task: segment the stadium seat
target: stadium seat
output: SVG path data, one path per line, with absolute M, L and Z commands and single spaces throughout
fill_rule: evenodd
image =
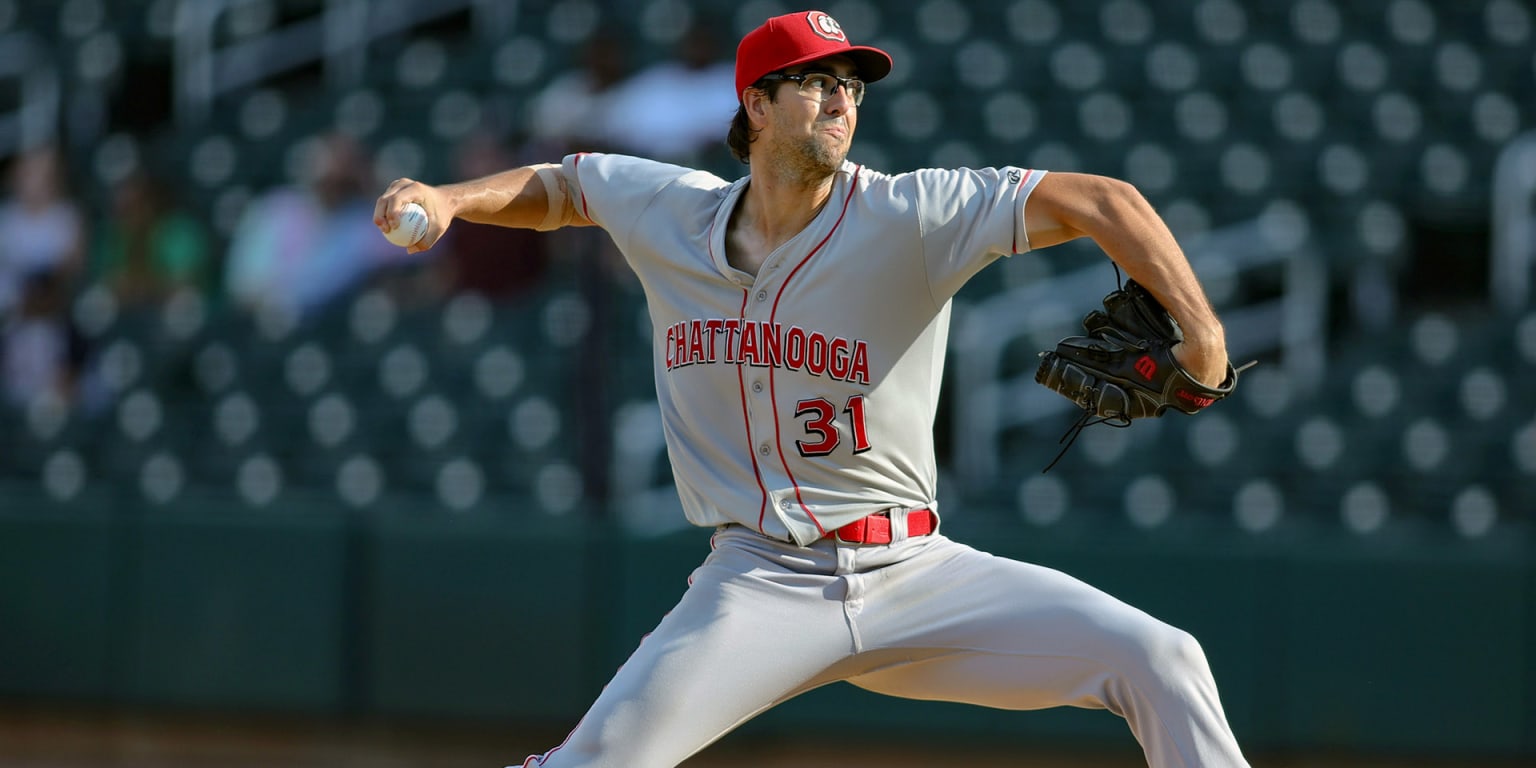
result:
M 198 426 L 191 430 L 186 443 L 185 458 L 191 481 L 202 484 L 226 487 L 235 480 L 242 464 L 256 453 L 283 450 L 292 438 L 282 435 L 281 429 L 268 426 L 263 415 L 265 406 L 243 390 L 232 389 L 204 397 L 181 406 L 189 423 Z
M 1233 521 L 1238 528 L 1251 534 L 1260 535 L 1271 533 L 1287 522 L 1294 512 L 1287 505 L 1286 489 L 1268 477 L 1256 476 L 1247 478 L 1231 493 L 1229 510 Z
M 391 426 L 381 453 L 392 478 L 397 478 L 401 486 L 407 489 L 432 493 L 436 491 L 442 470 L 452 461 L 460 461 L 473 447 L 458 407 L 434 390 L 427 390 L 409 400 L 404 406 L 404 418 Z
M 1471 424 L 1486 424 L 1510 418 L 1509 398 L 1511 389 L 1509 381 L 1500 371 L 1488 366 L 1477 366 L 1465 372 L 1457 383 L 1457 401 L 1460 416 Z
M 1297 201 L 1330 257 L 1331 293 L 1349 299 L 1395 288 L 1424 219 L 1481 210 L 1497 153 L 1530 119 L 1536 14 L 1521 0 L 1296 0 L 1292 2 L 1113 0 L 1096 4 L 1033 0 L 926 0 L 906 11 L 867 0 L 842 0 L 829 7 L 860 40 L 892 50 L 899 68 L 871 97 L 853 158 L 891 172 L 927 165 L 1013 164 L 1107 173 L 1135 182 L 1182 239 L 1249 216 L 1272 198 Z M 612 433 L 624 403 L 654 403 L 648 328 L 629 335 L 639 299 L 598 300 L 560 275 L 547 291 L 505 306 L 463 296 L 423 311 L 397 306 L 386 294 L 366 291 L 313 318 L 246 317 L 223 306 L 184 307 L 177 316 L 123 312 L 104 290 L 85 291 L 73 309 L 92 352 L 91 377 L 108 409 L 99 419 L 73 412 L 54 428 L 45 412 L 6 411 L 0 419 L 0 475 L 56 480 L 169 494 L 179 467 L 183 486 L 223 485 L 267 502 L 316 483 L 361 505 L 370 494 L 407 493 L 436 509 L 472 509 L 519 494 L 567 507 L 582 492 L 577 458 L 593 417 Z M 1127 482 L 1103 490 L 1073 476 L 1125 460 L 1120 440 L 1151 440 L 1161 448 L 1137 471 L 1166 479 L 1180 508 L 1204 506 L 1178 465 L 1220 475 L 1221 511 L 1244 499 L 1259 511 L 1237 524 L 1256 531 L 1323 509 L 1334 518 L 1351 490 L 1357 523 L 1371 519 L 1373 472 L 1395 518 L 1414 513 L 1415 495 L 1469 531 L 1488 515 L 1478 485 L 1499 502 L 1499 519 L 1534 506 L 1518 425 L 1531 417 L 1515 383 L 1536 367 L 1536 318 L 1480 326 L 1474 317 L 1417 317 L 1407 295 L 1380 304 L 1404 315 L 1405 334 L 1378 334 L 1361 350 L 1346 317 L 1335 321 L 1325 393 L 1306 392 L 1262 366 L 1246 374 L 1237 398 L 1198 420 L 1167 419 L 1154 429 L 1088 436 L 1045 481 L 984 489 L 1012 509 L 1027 494 L 1039 522 L 1090 507 L 1121 510 Z M 224 235 L 253 194 L 301 169 L 300 139 L 336 127 L 367 140 L 383 172 L 448 176 L 452 142 L 477 126 L 501 130 L 530 93 L 574 65 L 600 22 L 617 20 L 635 33 L 639 59 L 662 53 L 666 5 L 613 8 L 582 2 L 516 5 L 509 35 L 453 37 L 435 26 L 370 42 L 364 79 L 340 84 L 303 75 L 268 78 L 217 96 L 205 124 L 188 128 L 164 149 L 79 133 L 77 144 L 95 146 L 86 176 L 107 182 L 133 163 L 169 158 L 196 211 Z M 57 61 L 69 88 L 102 88 L 169 47 L 178 4 L 9 3 L 0 28 L 60 36 Z M 1386 473 L 1385 458 L 1408 465 L 1389 423 L 1411 412 L 1436 419 L 1450 448 L 1431 488 Z M 278 2 L 239 3 L 216 33 L 221 45 L 246 40 L 282 21 Z M 434 397 L 454 410 L 458 431 L 441 443 L 411 438 L 410 416 Z M 323 439 L 349 409 L 355 431 L 395 430 L 401 452 L 420 458 L 413 474 L 398 474 L 390 443 Z M 1054 437 L 1034 427 L 1006 440 L 1004 465 L 1036 468 L 1049 460 Z M 584 412 L 580 354 L 605 337 L 602 416 Z M 1013 259 L 974 280 L 974 294 L 1002 290 L 1052 272 Z M 688 7 L 727 15 L 738 34 L 760 21 L 762 5 L 709 0 Z M 1294 450 L 1308 423 L 1311 451 L 1328 442 L 1329 424 L 1346 443 L 1337 459 L 1311 467 Z M 1009 373 L 1027 371 L 1045 340 L 1022 340 Z M 1462 457 L 1481 457 L 1486 478 L 1469 478 Z M 663 461 L 648 479 L 652 491 L 668 482 Z M 72 113 L 92 114 L 88 97 Z
M 1524 372 L 1536 370 L 1536 310 L 1532 310 L 1515 320 L 1512 328 L 1507 322 L 1499 326 L 1508 329 L 1508 333 L 1500 336 L 1506 340 L 1502 349 L 1496 347 L 1501 359 L 1512 365 L 1511 370 Z
M 60 451 L 68 450 L 83 454 L 86 460 L 92 459 L 98 440 L 97 420 L 66 402 L 57 398 L 39 397 L 23 405 L 7 403 L 0 406 L 0 464 L 0 476 L 19 477 L 33 479 L 40 477 L 49 460 Z
M 1066 25 L 1074 19 L 1081 18 L 1082 14 L 1073 14 L 1070 7 L 1065 14 L 1062 7 L 1047 0 L 1015 0 L 1005 9 L 1005 24 L 1010 40 L 1028 46 L 1042 46 L 1062 38 L 1065 32 L 1083 32 L 1081 28 L 1068 29 Z
M 1371 480 L 1360 480 L 1349 484 L 1333 498 L 1330 511 L 1336 515 L 1345 530 L 1362 537 L 1376 536 L 1397 522 L 1400 511 L 1394 504 L 1394 497 L 1378 482 Z
M 365 450 L 341 458 L 325 489 L 331 498 L 347 509 L 366 511 L 377 509 L 388 503 L 397 490 L 392 480 L 376 457 Z
M 1500 529 L 1508 530 L 1509 510 L 1501 507 L 1500 499 L 1495 490 L 1481 483 L 1472 483 L 1458 489 L 1451 501 L 1446 521 L 1454 532 L 1464 539 L 1474 540 L 1491 538 L 1498 535 Z
M 251 510 L 262 510 L 279 508 L 289 494 L 288 480 L 281 465 L 274 457 L 262 452 L 252 452 L 242 457 L 236 466 L 230 480 L 218 483 L 217 487 L 228 488 L 232 487 L 241 503 Z
M 1032 526 L 1043 528 L 1053 527 L 1077 516 L 1073 486 L 1061 478 L 1053 475 L 1032 474 L 1018 479 L 1012 509 L 1024 522 Z

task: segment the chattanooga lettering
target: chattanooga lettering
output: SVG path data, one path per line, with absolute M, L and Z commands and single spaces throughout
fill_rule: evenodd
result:
M 799 327 L 761 321 L 731 318 L 683 321 L 666 328 L 666 370 L 704 363 L 741 364 L 806 372 L 812 375 L 863 384 L 870 383 L 867 343 L 805 330 Z

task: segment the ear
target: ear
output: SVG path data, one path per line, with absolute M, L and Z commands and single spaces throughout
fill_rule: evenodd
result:
M 749 87 L 742 92 L 742 104 L 750 125 L 754 129 L 760 129 L 766 121 L 766 114 L 770 103 L 766 91 L 757 88 Z

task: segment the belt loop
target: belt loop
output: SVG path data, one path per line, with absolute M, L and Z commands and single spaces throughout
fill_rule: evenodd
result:
M 896 543 L 904 540 L 909 537 L 908 517 L 908 510 L 901 508 L 892 508 L 889 512 L 889 516 L 891 528 L 891 543 Z

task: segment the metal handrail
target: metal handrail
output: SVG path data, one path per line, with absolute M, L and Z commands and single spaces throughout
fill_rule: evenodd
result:
M 949 395 L 952 403 L 954 464 L 968 487 L 983 487 L 1000 473 L 998 443 L 1004 430 L 1067 414 L 1073 406 L 1067 399 L 1033 382 L 1033 369 L 1011 378 L 1002 372 L 1006 348 L 1015 340 L 1060 329 L 1063 317 L 1081 317 L 1113 288 L 1109 269 L 1096 265 L 995 294 L 978 303 L 956 309 L 953 345 L 955 385 Z M 1327 272 L 1321 257 L 1305 241 L 1290 247 L 1265 246 L 1262 221 L 1254 220 L 1212 232 L 1185 248 L 1196 273 L 1224 272 L 1235 278 L 1257 269 L 1279 266 L 1284 272 L 1282 294 L 1276 298 L 1221 310 L 1229 352 L 1238 364 L 1265 352 L 1278 351 L 1281 364 L 1294 384 L 1303 389 L 1314 387 L 1321 378 L 1326 359 L 1324 337 L 1327 303 Z
M 1491 210 L 1492 224 L 1490 258 L 1490 295 L 1499 310 L 1511 314 L 1524 310 L 1530 299 L 1531 272 L 1536 258 L 1536 130 L 1516 137 L 1499 154 L 1494 164 Z
M 220 18 L 241 0 L 200 0 L 178 4 L 175 27 L 175 84 L 177 120 L 187 126 L 206 121 L 215 97 L 321 60 L 329 85 L 340 90 L 361 83 L 368 65 L 367 52 L 369 42 L 472 6 L 478 27 L 484 27 L 487 33 L 507 31 L 516 17 L 516 4 L 489 0 L 439 0 L 430 4 L 405 0 L 327 0 L 320 14 L 293 22 L 247 40 L 222 47 L 215 45 L 215 30 Z
M 61 99 L 61 86 L 58 72 L 35 36 L 24 32 L 14 32 L 0 35 L 0 79 L 20 80 L 21 101 L 16 109 L 0 114 L 0 157 L 10 156 L 24 150 L 56 139 Z

